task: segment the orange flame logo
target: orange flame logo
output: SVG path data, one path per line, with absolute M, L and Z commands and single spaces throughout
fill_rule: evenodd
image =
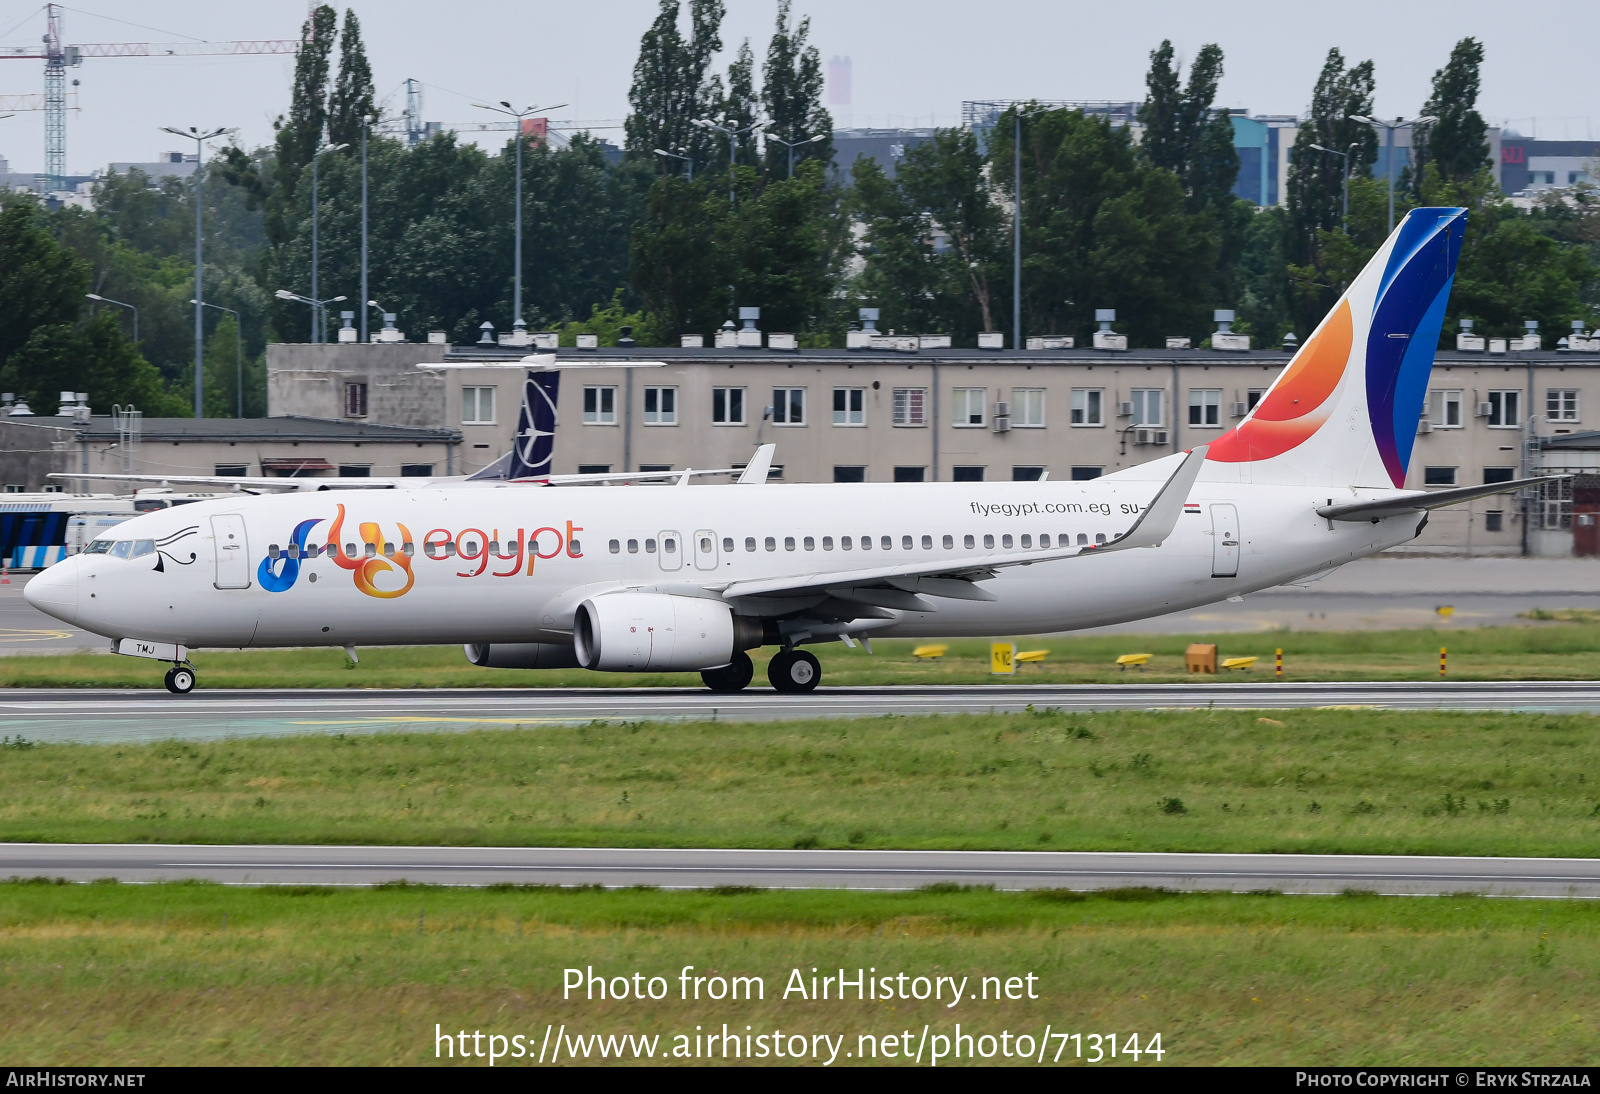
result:
M 368 546 L 366 557 L 356 557 L 355 551 L 339 546 L 346 507 L 339 503 L 338 514 L 329 531 L 328 554 L 339 567 L 352 571 L 355 587 L 365 594 L 377 598 L 390 599 L 402 596 L 411 589 L 415 581 L 411 555 L 412 539 L 408 527 L 397 522 L 401 537 L 401 550 L 395 551 L 392 544 L 384 544 L 379 524 L 365 521 L 359 525 L 362 542 Z M 383 573 L 397 569 L 405 573 L 405 586 L 394 590 L 382 590 L 377 587 L 374 578 Z

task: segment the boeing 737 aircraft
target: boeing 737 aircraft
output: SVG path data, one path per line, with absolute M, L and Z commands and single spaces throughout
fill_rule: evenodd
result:
M 1321 572 L 1413 539 L 1431 510 L 1537 480 L 1425 493 L 1402 489 L 1466 222 L 1464 208 L 1425 208 L 1410 212 L 1245 420 L 1212 444 L 1092 481 L 752 486 L 743 484 L 649 489 L 564 489 L 506 482 L 230 498 L 137 517 L 31 580 L 25 597 L 42 611 L 110 638 L 116 652 L 172 662 L 166 686 L 182 694 L 195 685 L 189 649 L 463 643 L 472 663 L 498 667 L 582 667 L 603 671 L 699 671 L 712 689 L 738 691 L 753 679 L 749 649 L 776 644 L 768 678 L 779 691 L 810 691 L 821 673 L 806 644 L 887 636 L 971 636 L 1052 632 L 1139 619 L 1214 602 Z

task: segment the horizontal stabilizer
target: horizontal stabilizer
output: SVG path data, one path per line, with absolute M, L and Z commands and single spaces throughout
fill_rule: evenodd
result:
M 1437 491 L 1417 492 L 1371 500 L 1325 506 L 1317 509 L 1318 515 L 1331 520 L 1348 521 L 1376 521 L 1391 517 L 1402 516 L 1470 501 L 1475 499 L 1513 491 L 1557 479 L 1563 476 L 1542 476 L 1484 485 Z

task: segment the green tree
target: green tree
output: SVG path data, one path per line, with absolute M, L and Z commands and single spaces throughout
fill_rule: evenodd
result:
M 87 391 L 91 408 L 106 413 L 113 404 L 136 406 L 150 416 L 187 416 L 193 411 L 182 398 L 169 394 L 158 371 L 138 354 L 112 314 L 102 312 L 81 326 L 67 322 L 36 327 L 27 343 L 11 356 L 0 372 L 0 383 L 26 397 L 35 408 L 53 407 L 60 391 Z
M 1023 312 L 1025 329 L 1036 333 L 1070 333 L 1087 340 L 1095 308 L 1117 308 L 1132 345 L 1161 346 L 1166 336 L 1181 334 L 1200 337 L 1208 330 L 1219 250 L 1213 221 L 1189 211 L 1187 198 L 1174 172 L 1149 165 L 1137 154 L 1126 128 L 1114 129 L 1108 120 L 1073 111 L 1022 107 Z M 1003 115 L 990 136 L 991 175 L 1000 193 L 1010 195 L 1013 186 L 1014 110 Z
M 631 230 L 629 280 L 655 319 L 656 330 L 669 341 L 685 333 L 711 334 L 732 313 L 733 258 L 719 245 L 720 224 L 729 214 L 729 204 L 719 179 L 715 185 L 698 176 L 691 182 L 675 176 L 663 176 L 652 185 L 647 197 L 645 218 Z
M 1137 113 L 1144 130 L 1140 149 L 1151 164 L 1174 172 L 1194 208 L 1230 202 L 1241 164 L 1233 140 L 1233 129 L 1229 111 L 1211 109 L 1223 70 L 1223 51 L 1216 44 L 1203 45 L 1190 68 L 1187 87 L 1180 90 L 1181 73 L 1170 41 L 1165 40 L 1150 56 L 1151 65 L 1147 75 L 1147 98 Z
M 276 161 L 277 181 L 285 201 L 292 201 L 302 171 L 324 139 L 328 121 L 327 88 L 330 55 L 336 35 L 337 12 L 331 7 L 323 3 L 312 10 L 302 30 L 302 45 L 296 58 L 291 104 L 288 116 L 277 118 Z
M 744 40 L 733 62 L 729 65 L 726 91 L 723 93 L 721 79 L 714 80 L 718 95 L 715 115 L 722 125 L 744 135 L 739 138 L 735 162 L 742 166 L 758 166 L 761 160 L 755 130 L 760 110 L 754 86 L 754 60 L 749 41 Z M 715 153 L 707 168 L 708 173 L 724 172 L 729 165 L 729 137 L 719 132 L 715 134 Z
M 8 365 L 13 355 L 27 345 L 39 328 L 70 324 L 82 310 L 89 283 L 88 266 L 61 245 L 40 225 L 41 211 L 32 196 L 10 196 L 0 208 L 0 299 L 5 299 L 5 307 L 0 309 L 0 366 Z M 52 398 L 64 387 L 50 393 Z
M 238 392 L 242 372 L 244 397 L 243 417 L 265 417 L 265 357 L 242 354 L 242 346 L 238 336 L 239 326 L 232 315 L 224 313 L 205 343 L 204 354 L 204 397 L 207 417 L 226 418 L 235 417 L 239 409 Z
M 1464 183 L 1489 166 L 1489 150 L 1486 121 L 1475 108 L 1480 86 L 1480 70 L 1483 58 L 1483 45 L 1469 36 L 1456 44 L 1445 67 L 1434 73 L 1430 98 L 1423 107 L 1423 115 L 1436 117 L 1438 121 L 1417 129 L 1413 136 L 1413 163 L 1408 181 L 1419 197 L 1422 189 L 1422 171 L 1432 165 L 1442 180 Z
M 347 9 L 339 41 L 340 57 L 339 69 L 328 103 L 327 131 L 330 142 L 347 144 L 352 148 L 358 147 L 368 117 L 377 117 L 371 69 L 362 40 L 359 21 L 354 11 Z
M 765 66 L 762 99 L 767 118 L 767 128 L 785 141 L 802 143 L 822 134 L 827 139 L 793 148 L 796 168 L 805 160 L 818 160 L 826 165 L 833 161 L 832 119 L 820 103 L 824 84 L 819 51 L 807 43 L 810 27 L 809 16 L 794 24 L 790 16 L 791 0 L 778 0 L 775 30 L 769 44 Z M 782 143 L 767 142 L 767 170 L 772 174 L 781 176 L 787 173 L 790 152 Z
M 629 94 L 631 111 L 625 123 L 626 145 L 631 157 L 645 161 L 662 160 L 653 153 L 657 148 L 691 156 L 697 169 L 709 161 L 713 143 L 708 132 L 694 123 L 710 116 L 716 105 L 718 90 L 709 71 L 712 60 L 721 49 L 720 27 L 725 11 L 723 0 L 689 0 L 691 32 L 687 40 L 678 32 L 679 0 L 661 0 L 657 18 L 642 37 Z M 657 164 L 662 173 L 676 169 L 676 161 Z

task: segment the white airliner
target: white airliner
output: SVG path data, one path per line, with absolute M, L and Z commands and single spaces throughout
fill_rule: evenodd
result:
M 752 681 L 750 649 L 776 644 L 768 679 L 781 692 L 814 689 L 821 673 L 806 644 L 897 636 L 971 636 L 1052 632 L 1138 619 L 1210 603 L 1324 571 L 1415 538 L 1432 508 L 1519 487 L 1534 480 L 1426 493 L 1402 489 L 1466 220 L 1464 208 L 1412 210 L 1245 420 L 1211 444 L 1092 481 L 765 486 L 763 472 L 738 484 L 648 489 L 558 489 L 530 483 L 438 483 L 423 487 L 233 498 L 140 516 L 31 580 L 28 602 L 60 619 L 111 638 L 116 652 L 172 662 L 166 686 L 182 694 L 196 683 L 186 653 L 196 647 L 248 648 L 463 643 L 470 662 L 494 667 L 582 667 L 603 671 L 699 671 L 711 689 L 737 691 Z

